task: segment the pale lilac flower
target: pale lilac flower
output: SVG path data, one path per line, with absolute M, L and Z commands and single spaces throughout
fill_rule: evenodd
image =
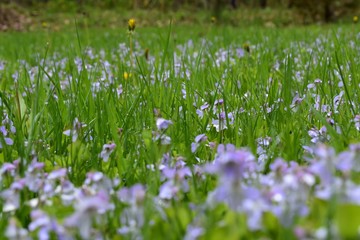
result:
M 164 119 L 165 118 L 158 118 L 156 121 L 156 125 L 158 130 L 163 131 L 161 130 L 166 130 L 169 126 L 169 125 L 173 124 L 172 121 Z
M 20 193 L 22 189 L 23 190 L 25 186 L 25 182 L 24 179 L 19 179 L 21 180 L 15 181 L 11 184 L 10 188 L 4 190 L 0 193 L 0 197 L 5 201 L 3 205 L 3 212 L 11 212 L 16 210 L 19 209 L 21 201 L 20 197 Z
M 145 222 L 144 217 L 144 202 L 146 194 L 145 186 L 137 184 L 129 188 L 123 188 L 118 192 L 118 196 L 119 200 L 126 203 L 130 205 L 130 206 L 122 211 L 120 218 L 122 227 L 118 229 L 118 234 L 125 235 L 130 234 L 134 237 L 135 235 L 137 239 L 141 238 L 141 229 Z
M 82 123 L 77 119 L 79 118 L 75 118 L 74 120 L 72 129 L 70 129 L 66 130 L 62 133 L 67 136 L 71 136 L 72 138 L 72 142 L 74 142 L 76 141 L 81 130 L 83 128 L 87 126 L 86 124 Z
M 202 119 L 204 115 L 203 111 L 199 109 L 196 109 L 196 113 L 200 119 Z
M 244 199 L 253 196 L 258 191 L 243 184 L 244 177 L 255 170 L 255 157 L 249 152 L 245 150 L 238 150 L 232 145 L 228 144 L 227 146 L 221 145 L 218 146 L 218 155 L 214 161 L 214 163 L 205 167 L 205 171 L 210 173 L 220 175 L 219 183 L 216 189 L 212 192 L 208 194 L 207 202 L 210 207 L 217 203 L 222 202 L 228 205 L 236 211 L 244 211 L 243 207 Z
M 200 105 L 200 110 L 203 111 L 209 108 L 210 107 L 209 103 L 205 102 L 201 107 Z
M 212 122 L 213 127 L 215 127 L 216 131 L 219 132 L 223 130 L 228 128 L 228 124 L 232 125 L 234 122 L 234 117 L 232 112 L 229 112 L 226 116 L 226 113 L 224 112 L 220 112 L 218 115 L 218 119 L 213 119 Z
M 38 162 L 35 155 L 35 157 L 34 159 L 28 167 L 26 172 L 25 175 L 25 182 L 30 191 L 34 192 L 38 192 L 40 190 L 44 183 L 44 173 L 43 169 L 45 166 L 46 165 L 42 162 Z
M 13 217 L 10 218 L 10 219 L 7 227 L 4 234 L 7 239 L 12 240 L 25 240 L 29 239 L 28 232 L 27 230 L 21 227 L 17 220 Z
M 60 188 L 57 189 L 60 195 L 62 202 L 65 206 L 67 206 L 71 204 L 75 201 L 76 197 L 76 190 L 73 184 L 68 180 L 65 180 L 61 182 Z
M 51 220 L 49 216 L 44 212 L 41 210 L 33 210 L 31 213 L 32 222 L 29 224 L 28 228 L 30 232 L 33 232 L 39 229 L 38 236 L 39 239 L 50 239 L 49 232 L 50 229 L 47 228 L 51 225 Z
M 78 228 L 81 237 L 85 239 L 89 239 L 92 234 L 92 226 L 94 221 L 99 217 L 112 208 L 112 206 L 109 201 L 110 200 L 108 194 L 104 192 L 100 192 L 93 196 L 86 196 L 79 198 L 77 203 L 75 206 L 76 212 L 67 218 L 66 218 L 64 222 L 64 226 L 71 228 L 75 227 Z
M 165 134 L 164 133 L 154 132 L 153 133 L 153 141 L 160 141 L 161 145 L 167 145 L 171 144 L 171 138 Z
M 118 193 L 118 197 L 120 201 L 130 204 L 130 205 L 135 207 L 143 204 L 146 194 L 146 190 L 144 186 L 140 184 L 136 184 L 130 188 L 122 188 Z
M 4 135 L 2 136 L 7 136 L 8 132 L 5 126 L 0 126 L 0 132 Z
M 199 147 L 201 142 L 203 142 L 207 140 L 207 136 L 205 134 L 201 134 L 195 137 L 195 143 L 194 141 L 191 145 L 191 149 L 192 153 L 196 152 L 197 148 Z
M 242 58 L 245 54 L 245 52 L 243 48 L 237 48 L 236 51 L 236 55 L 238 58 Z
M 304 98 L 302 98 L 300 97 L 298 92 L 297 91 L 294 97 L 290 106 L 291 109 L 296 112 L 297 111 L 297 107 L 300 105 Z
M 6 144 L 9 145 L 13 145 L 14 142 L 13 141 L 11 138 L 4 138 Z
M 342 91 L 337 95 L 335 96 L 333 100 L 335 114 L 336 112 L 337 114 L 337 110 L 340 104 L 342 104 L 343 99 L 344 91 Z
M 315 231 L 314 236 L 316 239 L 323 240 L 328 239 L 328 234 L 329 234 L 327 229 L 325 227 L 321 227 Z
M 316 89 L 316 85 L 313 83 L 311 83 L 307 85 L 307 88 L 310 89 Z
M 220 120 L 220 121 L 216 119 L 213 119 L 212 122 L 213 127 L 215 127 L 216 131 L 219 132 L 225 129 L 227 129 L 227 126 L 225 125 L 223 120 Z
M 187 167 L 182 166 L 177 168 L 166 168 L 162 170 L 162 174 L 166 180 L 160 187 L 159 192 L 159 197 L 162 199 L 168 200 L 173 199 L 178 199 L 180 193 L 187 192 L 189 191 L 189 186 L 188 182 L 187 177 L 190 177 L 192 174 L 189 168 Z
M 268 153 L 268 148 L 272 140 L 270 137 L 265 137 L 263 138 L 259 138 L 255 141 L 257 141 L 257 150 L 256 152 L 258 156 L 258 170 L 260 171 L 264 170 L 265 165 L 268 158 L 269 158 Z
M 311 138 L 311 142 L 316 143 L 324 143 L 330 140 L 330 136 L 327 133 L 327 128 L 324 126 L 319 129 L 321 130 L 316 129 L 315 127 L 310 129 L 308 132 L 308 133 Z
M 315 157 L 316 157 L 308 168 L 310 172 L 318 176 L 319 176 L 320 180 L 321 180 L 321 184 L 330 185 L 331 185 L 334 179 L 335 165 L 336 164 L 335 157 L 336 157 L 334 149 L 331 148 L 324 145 L 318 145 L 314 150 Z
M 3 61 L 0 61 L 0 71 L 4 70 L 6 65 L 7 64 Z
M 184 240 L 194 240 L 198 239 L 204 234 L 204 230 L 203 228 L 191 225 L 188 225 L 186 230 L 186 234 L 185 235 Z
M 103 159 L 104 162 L 107 162 L 111 154 L 114 150 L 116 146 L 116 144 L 115 143 L 112 143 L 108 144 L 104 144 L 102 150 L 102 151 L 99 155 L 99 157 Z
M 90 172 L 86 174 L 86 178 L 85 183 L 86 185 L 90 185 L 93 182 L 98 182 L 104 178 L 104 174 L 101 172 Z
M 60 178 L 64 178 L 67 174 L 67 170 L 64 168 L 59 168 L 61 169 L 54 170 L 51 172 L 50 173 L 47 177 L 47 179 L 52 180 Z
M 353 122 L 355 123 L 355 127 L 359 132 L 360 130 L 360 115 L 356 115 L 353 120 Z
M 18 167 L 14 164 L 12 163 L 8 163 L 6 162 L 1 166 L 0 173 L 0 178 L 1 180 L 1 176 L 5 174 L 6 173 L 10 173 L 12 176 L 17 168 Z
M 123 92 L 123 87 L 121 83 L 116 90 L 118 98 L 119 97 L 120 97 Z
M 12 140 L 8 135 L 9 135 L 9 131 L 7 130 L 6 126 L 2 125 L 1 127 L 0 125 L 0 133 L 2 133 L 4 141 L 6 145 L 10 145 L 10 146 L 14 144 L 13 138 Z M 14 133 L 15 132 L 15 128 L 13 126 L 11 121 L 6 119 L 4 121 L 3 119 L 3 124 L 10 125 L 10 132 Z M 3 148 L 1 141 L 0 143 L 0 149 Z M 7 117 L 6 115 L 5 117 Z
M 6 112 L 2 122 L 3 126 L 5 126 L 5 129 L 2 129 L 2 132 L 4 136 L 7 136 L 8 132 L 9 129 L 11 133 L 16 133 L 16 129 L 14 125 L 12 119 L 11 121 L 7 113 Z M 3 133 L 7 132 L 6 133 L 6 134 Z
M 207 166 L 206 168 L 208 172 L 212 173 L 216 173 L 220 175 L 225 183 L 228 179 L 231 182 L 235 181 L 239 181 L 243 176 L 244 172 L 249 170 L 253 170 L 255 165 L 255 158 L 251 152 L 242 149 L 240 150 L 232 149 L 235 147 L 232 145 L 227 145 L 226 148 L 222 145 L 218 145 L 218 155 L 215 160 L 213 164 Z

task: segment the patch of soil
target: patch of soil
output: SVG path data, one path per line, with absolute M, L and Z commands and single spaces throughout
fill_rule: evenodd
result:
M 0 31 L 6 31 L 11 30 L 22 31 L 26 30 L 31 23 L 31 18 L 24 13 L 20 10 L 15 7 L 11 6 L 0 5 Z

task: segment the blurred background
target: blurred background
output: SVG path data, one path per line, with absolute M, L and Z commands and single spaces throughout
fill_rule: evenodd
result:
M 134 17 L 141 21 L 141 26 L 159 26 L 167 24 L 169 18 L 180 24 L 212 24 L 230 24 L 236 26 L 261 25 L 267 27 L 277 27 L 308 24 L 341 23 L 351 22 L 354 16 L 360 15 L 360 0 L 0 0 L 0 30 L 30 30 L 40 28 L 51 28 L 55 30 L 61 30 L 76 19 L 82 27 L 99 27 L 114 28 L 118 27 L 130 17 Z

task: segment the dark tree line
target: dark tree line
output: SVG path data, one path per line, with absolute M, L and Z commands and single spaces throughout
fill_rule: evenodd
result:
M 229 9 L 244 8 L 259 8 L 276 7 L 297 9 L 301 14 L 315 21 L 321 20 L 327 22 L 334 20 L 343 14 L 359 6 L 360 4 L 360 0 L 0 0 L 0 3 L 14 3 L 26 6 L 29 6 L 39 4 L 57 4 L 62 5 L 70 4 L 79 8 L 80 8 L 86 5 L 101 8 L 114 8 L 119 6 L 131 9 L 143 8 L 144 9 L 157 8 L 164 11 L 173 10 L 175 11 L 184 7 L 191 9 L 203 9 L 214 12 L 215 16 L 220 17 L 222 10 L 227 8 Z

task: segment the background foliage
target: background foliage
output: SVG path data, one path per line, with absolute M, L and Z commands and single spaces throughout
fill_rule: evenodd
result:
M 355 15 L 360 15 L 360 0 L 320 0 L 316 1 L 308 0 L 189 0 L 0 0 L 0 31 L 32 31 L 42 29 L 54 31 L 65 30 L 76 21 L 79 28 L 107 28 L 116 29 L 125 24 L 129 18 L 137 19 L 139 27 L 152 26 L 159 27 L 168 25 L 169 19 L 173 19 L 173 24 L 190 25 L 200 25 L 213 23 L 231 25 L 237 27 L 245 27 L 249 25 L 264 26 L 269 28 L 280 27 L 297 26 L 306 24 L 335 22 L 339 23 L 350 22 Z

